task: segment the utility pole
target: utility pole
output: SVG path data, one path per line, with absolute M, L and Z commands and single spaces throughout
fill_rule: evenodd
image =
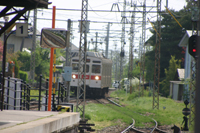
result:
M 70 35 L 71 25 L 71 21 L 72 20 L 68 19 L 67 32 L 67 38 L 68 36 L 67 40 L 66 53 L 66 59 L 65 66 L 70 66 L 71 64 L 71 47 L 70 38 L 71 40 Z M 67 99 L 66 99 L 68 103 L 70 100 L 70 81 L 66 81 L 67 93 Z
M 87 26 L 89 22 L 87 21 L 88 15 L 88 0 L 82 0 L 82 10 L 81 14 L 80 31 L 80 36 L 79 53 L 79 62 L 78 79 L 77 97 L 77 99 L 76 112 L 80 112 L 82 119 L 85 120 L 85 104 L 86 86 L 85 82 L 86 74 L 86 61 L 87 43 L 87 38 L 88 26 Z
M 140 73 L 141 73 L 142 83 L 143 85 L 141 91 L 142 91 L 141 94 L 143 97 L 144 85 L 144 78 L 145 64 L 145 45 L 146 31 L 146 0 L 144 0 L 143 9 L 143 14 L 142 29 L 142 44 L 141 59 L 141 68 L 140 66 L 141 70 Z
M 36 42 L 36 32 L 37 28 L 36 30 L 37 22 L 37 9 L 34 9 L 34 16 L 33 20 L 34 18 L 33 25 L 33 29 L 32 44 L 31 54 L 30 69 L 30 75 L 29 80 L 30 78 L 32 85 L 34 81 L 35 69 L 35 56 Z
M 95 47 L 95 52 L 97 52 L 97 46 L 98 40 L 97 42 L 98 38 L 97 40 L 98 36 L 98 32 L 94 33 L 96 34 L 96 38 Z
M 157 0 L 157 30 L 158 34 L 156 34 L 156 38 L 155 53 L 155 59 L 154 74 L 154 81 L 153 96 L 153 109 L 159 109 L 159 88 L 160 72 L 160 48 L 161 32 L 161 14 L 160 16 L 161 8 L 161 0 Z
M 105 54 L 106 58 L 108 58 L 108 54 L 109 42 L 109 36 L 110 26 L 110 22 L 109 22 L 107 27 L 107 31 L 106 44 L 106 53 Z
M 129 54 L 129 70 L 128 75 L 130 86 L 130 94 L 132 94 L 132 87 L 131 80 L 133 77 L 133 73 L 132 75 L 133 69 L 133 58 L 134 54 L 133 56 L 134 42 L 134 37 L 135 23 L 135 16 L 136 4 L 134 4 L 134 8 L 132 13 L 131 20 L 130 35 L 130 39 Z
M 118 78 L 117 74 L 118 70 L 118 64 L 117 66 L 118 60 L 117 61 L 118 56 L 117 58 L 118 54 L 116 48 L 117 48 L 117 44 L 115 44 L 115 82 Z
M 119 83 L 122 79 L 123 73 L 123 61 L 125 54 L 124 50 L 124 46 L 126 42 L 125 41 L 125 30 L 126 16 L 126 0 L 124 0 L 123 7 L 122 17 L 121 15 L 122 19 L 122 30 L 121 41 L 121 45 L 120 60 L 120 74 Z M 122 86 L 120 84 L 120 90 Z

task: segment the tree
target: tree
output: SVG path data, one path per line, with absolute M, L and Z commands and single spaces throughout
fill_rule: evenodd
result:
M 30 71 L 30 62 L 31 54 L 25 51 L 21 52 L 19 52 L 21 51 L 17 52 L 18 57 L 18 61 L 22 62 L 20 64 L 19 62 L 20 70 L 25 71 Z
M 36 76 L 35 74 L 35 79 L 38 80 L 40 76 L 41 73 L 44 77 L 48 77 L 49 75 L 50 60 L 49 57 L 50 53 L 50 49 L 46 49 L 42 48 L 39 46 L 37 46 L 35 52 L 35 72 Z
M 174 79 L 175 77 L 176 71 L 177 73 L 177 68 L 181 68 L 180 67 L 181 60 L 177 61 L 179 60 L 175 59 L 175 56 L 171 56 L 171 58 L 169 62 L 169 68 L 167 69 L 165 69 L 165 74 L 166 78 L 159 84 L 162 86 L 160 90 L 160 94 L 161 92 L 166 98 L 169 94 L 170 86 L 170 81 Z
M 178 47 L 178 44 L 182 38 L 185 33 L 185 31 L 182 27 L 183 27 L 186 29 L 192 29 L 191 25 L 191 14 L 187 7 L 185 7 L 185 8 L 177 12 L 176 12 L 172 10 L 170 11 L 174 14 L 176 14 L 175 16 L 182 26 L 180 27 L 177 23 L 173 18 L 173 17 L 168 14 L 164 13 L 162 14 L 161 27 L 161 35 L 160 54 L 160 81 L 164 80 L 165 78 L 165 69 L 169 67 L 169 60 L 171 59 L 171 55 L 176 57 L 176 59 L 180 60 L 181 58 L 184 62 L 184 58 L 183 49 L 180 47 Z M 146 58 L 145 57 L 146 63 L 145 61 L 146 67 L 146 72 L 147 72 L 146 76 L 146 80 L 153 80 L 154 78 L 154 69 L 155 53 L 156 33 L 153 29 L 149 30 L 151 31 L 153 35 L 148 41 L 154 48 L 154 50 L 152 51 L 148 51 L 145 56 Z M 155 27 L 156 26 L 156 22 L 154 22 Z

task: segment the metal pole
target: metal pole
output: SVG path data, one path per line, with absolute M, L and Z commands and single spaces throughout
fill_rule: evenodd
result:
M 66 54 L 66 64 L 64 65 L 69 66 L 71 65 L 71 51 L 70 36 L 71 25 L 71 21 L 72 20 L 68 19 L 67 32 L 67 36 L 68 40 L 67 38 Z M 70 81 L 66 81 L 67 93 L 67 102 L 71 101 L 70 100 Z
M 53 60 L 54 52 L 54 48 L 51 48 L 51 53 L 50 62 L 50 66 L 49 81 L 49 90 L 48 105 L 48 111 L 51 111 L 51 102 L 52 88 L 52 83 L 53 69 Z M 55 28 L 55 14 L 56 8 L 57 7 L 53 6 L 53 10 L 52 21 L 52 28 Z
M 41 94 L 42 88 L 41 90 L 42 86 L 42 75 L 40 75 L 40 81 L 39 85 L 40 83 L 39 88 L 39 94 L 38 107 L 38 111 L 40 111 L 41 101 Z
M 97 40 L 98 36 L 98 32 L 94 33 L 96 34 L 96 38 L 95 47 L 95 52 L 97 52 L 97 46 L 98 40 L 97 42 L 98 38 Z
M 82 6 L 81 19 L 80 36 L 79 53 L 79 64 L 78 79 L 77 96 L 77 102 L 76 111 L 82 113 L 82 119 L 85 120 L 85 104 L 86 86 L 85 82 L 86 72 L 86 63 L 87 41 L 87 26 L 88 20 L 87 22 L 88 15 L 87 17 L 88 11 L 88 0 L 82 0 Z M 85 69 L 83 72 L 83 68 Z M 82 102 L 82 106 L 81 104 Z
M 6 65 L 5 67 L 6 63 L 6 58 L 7 44 L 7 40 L 10 35 L 14 32 L 16 31 L 13 31 L 11 32 L 5 37 L 3 49 L 3 58 L 2 69 L 3 73 L 1 74 L 3 74 L 2 79 L 2 98 L 1 111 L 3 110 L 3 106 L 4 96 L 4 86 L 5 82 L 4 84 L 5 80 L 4 82 L 5 75 L 5 71 Z
M 108 58 L 108 54 L 109 40 L 109 36 L 110 26 L 110 22 L 109 22 L 107 27 L 107 31 L 106 44 L 106 53 L 105 54 L 106 58 Z
M 200 61 L 200 57 L 199 59 L 200 55 L 200 45 L 199 47 L 200 41 L 198 36 L 197 45 L 198 43 L 197 48 L 197 68 L 196 83 L 196 91 L 195 95 L 196 93 L 195 100 L 195 106 L 196 104 L 195 109 L 196 114 L 195 117 L 195 133 L 198 133 L 200 130 L 200 125 L 199 127 L 200 119 L 200 96 L 199 98 L 200 92 L 200 81 L 199 83 L 200 77 L 200 63 L 199 65 Z M 198 32 L 200 29 L 200 18 L 198 22 L 197 26 L 198 24 L 197 35 L 199 36 Z M 200 1 L 198 0 L 198 9 L 200 9 Z
M 154 75 L 154 82 L 153 97 L 153 103 L 152 108 L 154 109 L 156 109 L 154 108 L 159 109 L 159 88 L 160 72 L 160 48 L 161 32 L 161 14 L 160 16 L 161 8 L 161 0 L 157 0 L 157 31 L 159 35 L 159 37 L 156 33 L 156 39 L 155 54 L 155 60 Z
M 124 0 L 123 6 L 122 19 L 122 29 L 121 42 L 121 46 L 120 61 L 120 70 L 119 83 L 122 79 L 123 71 L 123 67 L 124 53 L 125 55 L 124 50 L 124 46 L 126 42 L 125 41 L 125 30 L 126 16 L 126 0 Z M 123 89 L 121 87 L 123 86 L 119 85 L 120 87 L 118 88 Z
M 37 9 L 34 9 L 34 16 L 33 29 L 32 44 L 31 54 L 30 69 L 30 78 L 29 78 L 32 82 L 31 83 L 35 82 L 34 81 L 35 69 L 35 56 L 36 42 L 36 32 L 37 28 L 36 30 L 37 23 L 36 25 L 37 21 Z

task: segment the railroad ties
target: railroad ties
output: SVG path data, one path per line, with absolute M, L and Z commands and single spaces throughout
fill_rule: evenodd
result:
M 87 121 L 89 120 L 80 120 L 79 123 L 79 127 L 78 128 L 80 132 L 81 133 L 85 133 L 85 131 L 91 131 L 92 132 L 96 130 L 94 129 L 93 129 L 89 126 L 95 126 L 95 124 L 88 124 Z

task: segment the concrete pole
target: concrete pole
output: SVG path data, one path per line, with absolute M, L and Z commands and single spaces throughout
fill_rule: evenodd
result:
M 106 58 L 108 58 L 108 54 L 109 42 L 109 37 L 110 25 L 110 21 L 108 24 L 107 31 L 106 44 L 106 53 L 105 54 Z

